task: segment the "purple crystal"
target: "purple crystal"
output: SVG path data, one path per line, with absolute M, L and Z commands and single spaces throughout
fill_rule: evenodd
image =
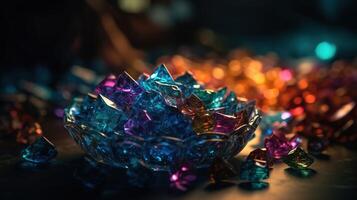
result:
M 236 117 L 219 113 L 214 113 L 214 117 L 216 124 L 215 122 L 214 132 L 225 133 L 231 133 L 236 127 L 238 121 Z
M 174 188 L 182 191 L 186 191 L 188 187 L 192 182 L 196 180 L 196 175 L 193 174 L 190 167 L 188 165 L 184 164 L 185 165 L 181 165 L 178 169 L 173 171 L 170 175 L 170 182 L 171 182 L 170 186 Z
M 291 150 L 295 149 L 300 145 L 301 141 L 301 139 L 297 136 L 295 136 L 291 139 L 290 140 L 285 137 L 285 135 L 277 133 L 275 133 L 265 139 L 265 146 L 270 156 L 276 159 L 280 159 L 288 154 Z
M 116 79 L 115 75 L 111 74 L 112 75 L 107 76 L 104 80 L 100 82 L 96 88 L 95 87 L 94 93 L 97 95 L 101 94 L 106 96 L 113 93 L 115 89 Z

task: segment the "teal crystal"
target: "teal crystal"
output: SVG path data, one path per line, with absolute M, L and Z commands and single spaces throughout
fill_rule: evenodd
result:
M 258 181 L 266 179 L 269 177 L 269 168 L 265 165 L 261 165 L 253 160 L 249 159 L 242 164 L 240 174 L 240 179 L 243 180 L 254 181 Z
M 210 109 L 215 109 L 223 107 L 223 100 L 225 99 L 226 91 L 227 93 L 227 88 L 225 87 L 220 89 L 216 92 L 215 93 L 212 98 L 212 100 L 208 106 L 206 106 Z
M 98 98 L 95 102 L 95 107 L 97 108 L 93 110 L 91 114 L 91 118 L 88 124 L 96 128 L 99 132 L 100 131 L 107 133 L 113 132 L 123 126 L 127 119 L 126 115 L 123 112 L 123 111 L 118 108 L 117 108 L 116 104 L 107 98 L 101 95 L 100 94 Z
M 206 106 L 210 105 L 211 103 L 214 99 L 215 95 L 216 95 L 214 91 L 211 90 L 197 89 L 198 90 L 194 90 L 193 94 L 194 94 L 202 101 L 203 101 Z
M 230 92 L 226 98 L 222 103 L 222 104 L 225 109 L 225 114 L 227 114 L 232 115 L 236 113 L 238 101 L 235 93 L 234 92 Z
M 168 70 L 165 65 L 161 64 L 156 69 L 150 76 L 146 81 L 148 82 L 152 82 L 156 81 L 164 83 L 174 83 L 174 80 L 171 75 L 168 71 Z
M 235 94 L 231 92 L 227 94 L 227 88 L 223 88 L 217 91 L 205 90 L 194 78 L 191 73 L 185 73 L 174 80 L 164 65 L 159 65 L 150 76 L 145 74 L 141 75 L 137 82 L 126 72 L 120 74 L 116 76 L 109 76 L 97 86 L 95 90 L 82 99 L 78 97 L 65 111 L 65 126 L 73 138 L 87 154 L 97 161 L 111 166 L 132 169 L 132 163 L 156 171 L 169 171 L 184 163 L 199 168 L 209 167 L 216 158 L 230 159 L 242 150 L 253 135 L 260 118 L 260 115 L 254 104 L 238 101 Z M 248 115 L 251 110 L 255 111 L 252 115 Z
M 38 164 L 42 164 L 48 162 L 57 156 L 57 150 L 56 150 L 54 145 L 46 138 L 42 136 L 42 137 L 39 138 L 33 143 L 27 147 L 21 152 L 21 156 L 23 160 Z

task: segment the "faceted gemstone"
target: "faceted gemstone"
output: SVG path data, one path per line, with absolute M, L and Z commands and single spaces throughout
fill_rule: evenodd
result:
M 187 115 L 191 115 L 192 116 L 197 114 L 198 115 L 205 112 L 205 106 L 203 102 L 195 95 L 192 95 L 188 98 L 187 98 L 183 105 L 179 108 L 183 114 Z
M 251 159 L 244 161 L 241 167 L 240 174 L 240 179 L 242 180 L 257 181 L 261 180 L 266 179 L 269 177 L 269 168 L 265 165 L 266 166 L 261 165 L 253 160 L 249 160 Z
M 122 141 L 116 141 L 112 143 L 112 145 L 115 161 L 115 165 L 121 167 L 125 168 L 129 168 L 131 163 L 141 159 L 141 154 L 143 150 L 141 145 L 136 141 L 132 139 L 128 138 L 129 139 L 125 139 Z
M 107 76 L 103 81 L 98 84 L 94 91 L 94 94 L 98 95 L 101 94 L 106 96 L 112 94 L 115 90 L 116 79 L 115 75 L 114 75 L 110 74 L 112 75 Z
M 165 102 L 164 97 L 159 93 L 155 91 L 149 91 L 151 92 L 144 91 L 146 92 L 141 93 L 136 99 L 133 105 L 133 111 L 146 110 L 152 119 L 159 118 L 160 120 L 160 115 L 165 112 L 165 111 L 168 107 L 166 103 Z
M 205 106 L 211 105 L 210 104 L 213 100 L 215 96 L 215 92 L 212 90 L 208 90 L 196 89 L 195 91 L 194 89 L 194 94 L 202 101 L 203 101 Z
M 171 75 L 168 71 L 165 65 L 161 64 L 156 69 L 147 80 L 147 82 L 152 81 L 156 81 L 164 83 L 174 83 L 174 81 Z
M 258 163 L 262 166 L 265 166 L 272 167 L 273 163 L 273 161 L 272 159 L 267 152 L 268 151 L 264 148 L 262 149 L 258 148 L 249 153 L 249 154 L 246 159 L 247 160 L 253 160 Z
M 265 147 L 272 158 L 279 159 L 287 155 L 292 150 L 296 148 L 300 145 L 302 139 L 296 136 L 289 140 L 286 138 L 284 134 L 276 133 L 275 133 L 270 136 L 266 138 L 265 139 L 264 144 L 265 142 Z
M 182 141 L 169 137 L 162 137 L 158 138 L 154 138 L 151 142 L 147 142 L 144 147 L 143 156 L 143 158 L 148 167 L 155 171 L 167 170 L 168 168 L 176 163 L 178 163 L 182 158 Z
M 126 111 L 130 110 L 131 106 L 138 95 L 143 92 L 143 90 L 138 84 L 130 75 L 125 72 L 118 76 L 115 87 L 115 91 L 110 95 L 107 97 L 110 99 L 120 108 L 125 111 Z
M 326 138 L 317 137 L 313 137 L 308 139 L 308 152 L 311 154 L 316 155 L 320 155 L 323 151 L 327 149 L 329 142 Z
M 221 89 L 214 93 L 213 98 L 212 96 L 212 100 L 208 106 L 209 109 L 214 109 L 218 108 L 223 107 L 223 101 L 227 91 L 227 88 L 225 87 Z
M 209 175 L 210 181 L 215 183 L 224 180 L 226 180 L 235 176 L 239 174 L 238 173 L 236 169 L 229 163 L 223 159 L 221 158 L 216 158 L 213 162 L 209 169 Z
M 137 81 L 140 86 L 142 86 L 146 83 L 144 83 L 149 77 L 149 75 L 145 73 L 144 73 L 140 75 Z
M 126 115 L 115 105 L 115 103 L 105 97 L 101 95 L 100 94 L 95 104 L 96 109 L 93 110 L 90 121 L 89 123 L 99 131 L 101 131 L 105 133 L 109 133 L 115 131 L 118 126 L 120 128 L 118 129 L 123 129 L 123 126 L 127 119 Z
M 224 133 L 230 133 L 235 130 L 237 123 L 238 122 L 236 117 L 222 114 L 217 112 L 218 113 L 214 113 L 213 115 L 215 122 L 215 126 L 213 131 L 215 132 Z
M 209 132 L 213 131 L 213 130 L 215 126 L 215 121 L 213 116 L 209 113 L 203 113 L 205 114 L 198 115 L 193 118 L 193 122 L 192 123 L 193 129 L 196 133 L 197 134 L 206 133 L 204 132 Z
M 182 83 L 180 84 L 185 85 L 192 88 L 199 89 L 201 88 L 201 84 L 200 86 L 198 83 L 190 72 L 185 72 L 183 75 L 179 76 L 175 79 L 175 82 Z
M 267 189 L 269 187 L 269 183 L 260 181 L 252 181 L 250 182 L 243 182 L 238 184 L 239 187 L 245 190 L 249 190 L 253 191 Z
M 166 136 L 170 136 L 182 139 L 186 138 L 192 135 L 195 135 L 192 124 L 192 120 L 188 117 L 180 113 L 176 110 L 172 108 L 168 108 L 165 113 L 165 114 L 162 115 L 162 118 L 165 119 L 165 123 L 159 123 L 157 127 L 153 127 L 156 132 L 161 132 L 165 134 Z
M 151 122 L 151 119 L 149 115 L 146 110 L 141 110 L 134 116 L 127 121 L 124 125 L 124 132 L 129 135 L 137 136 L 141 136 L 146 132 L 149 127 L 149 123 Z
M 57 149 L 56 151 L 55 147 L 49 140 L 42 136 L 43 137 L 38 138 L 37 140 L 22 151 L 21 155 L 22 159 L 23 159 L 30 162 L 42 164 L 40 163 L 46 163 L 50 161 L 51 159 L 55 158 L 57 154 Z
M 225 137 L 221 135 L 215 134 L 203 134 L 205 135 L 193 136 L 192 136 L 185 141 L 185 145 L 186 144 L 188 148 L 186 152 L 185 158 L 190 162 L 195 163 L 195 167 L 199 168 L 204 167 L 208 167 L 212 163 L 215 158 L 221 155 L 225 146 Z
M 118 76 L 116 82 L 115 89 L 121 91 L 125 92 L 129 92 L 133 94 L 138 94 L 142 92 L 143 90 L 139 85 L 127 72 L 124 72 L 119 75 Z
M 222 104 L 225 109 L 225 114 L 232 115 L 236 113 L 238 101 L 236 96 L 234 92 L 230 92 L 226 98 L 223 102 Z
M 303 169 L 308 167 L 314 162 L 313 158 L 308 155 L 303 149 L 299 148 L 296 149 L 291 151 L 290 151 L 288 155 L 282 158 L 283 162 L 290 166 L 290 167 L 295 168 Z
M 170 186 L 174 188 L 182 191 L 186 191 L 192 182 L 196 180 L 196 176 L 192 173 L 192 170 L 190 166 L 185 164 L 183 164 L 177 169 L 172 170 L 172 171 L 170 174 Z

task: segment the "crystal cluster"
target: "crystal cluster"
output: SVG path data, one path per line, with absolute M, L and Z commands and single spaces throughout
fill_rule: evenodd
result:
M 91 156 L 97 161 L 118 167 L 130 168 L 130 163 L 138 162 L 155 171 L 168 171 L 175 165 L 186 163 L 197 168 L 207 167 L 211 165 L 214 159 L 219 158 L 227 159 L 237 154 L 252 137 L 260 121 L 260 115 L 253 100 L 249 102 L 239 100 L 233 92 L 228 92 L 225 87 L 216 91 L 206 89 L 194 79 L 192 75 L 188 72 L 174 79 L 164 65 L 159 65 L 151 76 L 142 74 L 137 82 L 125 72 L 117 76 L 111 75 L 107 77 L 90 93 L 83 99 L 75 99 L 65 111 L 65 126 L 76 142 Z

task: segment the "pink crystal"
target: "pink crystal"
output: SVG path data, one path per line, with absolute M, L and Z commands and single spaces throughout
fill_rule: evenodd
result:
M 265 146 L 268 152 L 271 157 L 276 159 L 280 159 L 285 156 L 292 150 L 296 149 L 301 143 L 301 139 L 299 136 L 295 136 L 290 139 L 286 138 L 286 137 L 283 133 L 279 132 L 273 132 L 275 133 L 265 139 Z

